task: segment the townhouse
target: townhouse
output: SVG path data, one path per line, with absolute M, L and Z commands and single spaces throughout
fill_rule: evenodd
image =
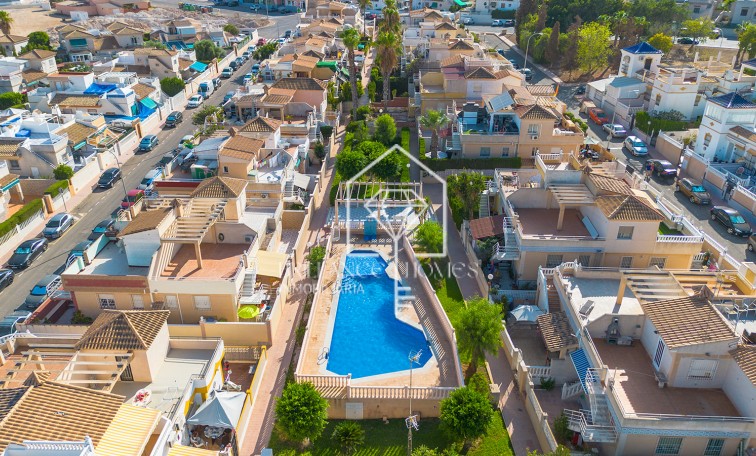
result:
M 756 151 L 754 147 L 754 127 L 756 127 L 756 105 L 736 92 L 710 98 L 706 101 L 704 114 L 695 145 L 695 153 L 702 156 L 707 160 L 739 163 L 753 172 Z
M 0 34 L 0 47 L 2 48 L 4 56 L 16 56 L 21 53 L 21 51 L 28 43 L 28 38 L 24 36 Z
M 22 72 L 23 87 L 22 91 L 26 92 L 32 90 L 37 86 L 47 84 L 46 77 L 57 70 L 56 57 L 56 52 L 39 49 L 35 49 L 19 56 L 17 59 L 27 61 Z

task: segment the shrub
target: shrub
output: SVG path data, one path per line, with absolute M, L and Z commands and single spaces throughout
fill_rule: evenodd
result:
M 547 391 L 551 391 L 554 389 L 555 385 L 555 379 L 551 377 L 545 378 L 547 377 L 541 377 L 540 385 L 542 389 L 546 390 Z
M 378 117 L 375 122 L 375 127 L 374 140 L 379 142 L 387 146 L 390 146 L 396 136 L 397 131 L 394 119 L 388 114 L 383 114 Z
M 306 258 L 309 262 L 309 276 L 312 278 L 318 278 L 319 272 L 322 264 L 325 257 L 325 247 L 321 246 L 315 246 L 311 248 L 309 253 Z
M 239 35 L 239 28 L 232 24 L 226 24 L 223 28 L 224 31 L 229 33 L 232 35 Z
M 253 54 L 254 59 L 261 61 L 266 59 L 270 57 L 277 49 L 278 43 L 274 41 L 268 43 L 257 48 Z
M 359 121 L 363 121 L 367 119 L 371 112 L 371 109 L 369 105 L 364 105 L 366 106 L 361 106 L 357 109 L 356 114 L 356 120 Z
M 463 169 L 476 170 L 500 168 L 520 168 L 522 165 L 521 157 L 482 158 L 484 159 L 433 159 L 425 158 L 422 146 L 421 148 L 421 159 L 432 171 L 442 171 L 450 169 Z M 421 147 L 423 140 L 421 137 Z
M 93 322 L 93 318 L 84 315 L 80 310 L 76 310 L 73 314 L 71 321 L 72 324 L 82 324 L 87 325 L 92 323 Z
M 319 141 L 317 141 L 314 146 L 314 154 L 322 161 L 325 157 L 325 147 L 323 143 Z
M 13 230 L 13 228 L 29 219 L 43 208 L 43 203 L 41 199 L 35 199 L 26 204 L 18 211 L 6 220 L 0 223 L 0 236 L 2 236 Z
M 467 386 L 480 393 L 486 396 L 490 395 L 490 388 L 488 379 L 485 373 L 481 372 L 475 372 L 467 381 Z
M 505 10 L 497 9 L 491 12 L 491 17 L 494 19 L 514 19 L 516 14 L 516 10 Z
M 284 389 L 275 406 L 276 422 L 276 428 L 286 439 L 297 442 L 302 442 L 308 439 L 313 440 L 320 436 L 327 423 L 327 415 L 328 401 L 321 396 L 311 383 L 289 383 Z
M 573 433 L 568 427 L 569 421 L 567 416 L 563 412 L 554 419 L 554 435 L 558 442 L 568 442 L 571 440 Z
M 647 134 L 651 134 L 652 131 L 677 131 L 686 130 L 688 127 L 688 122 L 680 120 L 672 120 L 673 118 L 677 118 L 678 116 L 672 112 L 664 113 L 654 116 L 644 111 L 636 113 L 635 127 Z
M 17 105 L 22 104 L 26 102 L 26 95 L 24 94 L 12 92 L 8 92 L 0 94 L 0 109 L 7 109 Z
M 331 437 L 341 448 L 344 454 L 349 455 L 353 454 L 357 448 L 363 445 L 365 440 L 365 432 L 357 421 L 345 421 L 338 424 L 335 428 Z
M 185 87 L 185 83 L 180 78 L 176 77 L 170 77 L 160 80 L 161 89 L 168 97 L 172 97 L 183 91 Z
M 47 195 L 56 196 L 61 193 L 61 191 L 68 189 L 69 185 L 68 180 L 59 180 L 48 187 L 43 193 Z
M 73 177 L 74 173 L 73 169 L 69 165 L 59 164 L 53 171 L 53 176 L 58 180 L 67 180 Z
M 328 141 L 332 135 L 333 131 L 333 127 L 328 125 L 324 125 L 320 127 L 320 132 L 324 139 L 324 140 Z

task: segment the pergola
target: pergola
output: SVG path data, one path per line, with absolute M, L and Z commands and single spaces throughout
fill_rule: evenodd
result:
M 566 208 L 573 207 L 578 207 L 595 204 L 595 197 L 587 187 L 583 184 L 575 185 L 554 185 L 547 187 L 555 198 L 559 206 L 559 216 L 557 226 L 557 230 L 561 230 L 563 226 L 564 213 Z
M 404 207 L 413 206 L 418 199 L 423 200 L 422 182 L 382 182 L 370 181 L 368 182 L 344 182 L 340 183 L 335 200 L 334 221 L 337 225 L 339 221 L 339 204 L 351 204 L 356 203 L 370 206 L 377 209 L 379 215 L 382 208 L 391 207 Z
M 629 287 L 632 292 L 640 302 L 652 302 L 678 298 L 688 296 L 687 292 L 674 276 L 673 274 L 667 271 L 657 270 L 639 271 L 622 271 L 616 304 L 621 305 L 626 287 Z

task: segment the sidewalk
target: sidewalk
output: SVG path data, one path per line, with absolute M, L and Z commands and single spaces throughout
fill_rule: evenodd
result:
M 300 309 L 306 298 L 303 285 L 311 283 L 306 274 L 308 264 L 304 263 L 293 273 L 292 288 L 282 313 L 281 321 L 268 352 L 268 360 L 252 411 L 252 416 L 248 423 L 244 440 L 241 444 L 241 455 L 258 455 L 269 442 L 275 421 L 274 398 L 280 397 L 285 384 L 287 368 L 290 366 L 295 345 L 294 326 L 299 316 Z M 315 208 L 310 220 L 308 244 L 316 244 L 321 228 L 325 225 L 329 209 L 328 197 L 332 183 L 334 158 L 341 147 L 334 147 L 331 152 L 331 158 L 324 179 L 327 184 L 321 187 L 321 191 L 315 199 L 321 203 Z M 342 125 L 336 134 L 335 144 L 342 144 L 345 129 Z
M 487 355 L 486 359 L 490 367 L 493 383 L 499 385 L 501 393 L 498 402 L 506 428 L 508 432 L 516 455 L 526 455 L 529 450 L 541 450 L 537 436 L 525 408 L 525 404 L 517 389 L 511 369 L 502 347 L 496 356 Z M 449 223 L 447 230 L 449 259 L 452 264 L 465 264 L 469 263 L 459 232 L 452 220 L 451 213 L 447 209 L 447 219 Z M 457 281 L 462 294 L 466 300 L 482 294 L 477 281 L 465 274 L 461 274 Z M 432 198 L 437 214 L 437 219 L 442 220 L 439 213 L 441 206 L 441 186 L 436 184 L 425 185 L 424 193 Z M 478 273 L 483 273 L 478 269 L 474 270 Z

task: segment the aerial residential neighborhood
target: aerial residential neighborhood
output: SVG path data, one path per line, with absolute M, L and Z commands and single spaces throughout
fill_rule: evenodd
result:
M 75 1 L 13 0 L 0 7 L 0 456 L 333 456 L 468 456 L 663 455 L 743 456 L 756 454 L 756 11 L 752 1 L 602 0 L 495 1 L 471 0 L 319 0 Z

